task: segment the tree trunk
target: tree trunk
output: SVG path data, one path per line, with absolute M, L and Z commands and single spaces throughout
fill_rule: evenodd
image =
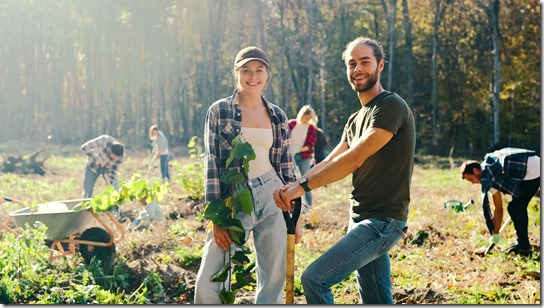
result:
M 500 68 L 501 64 L 500 53 L 500 43 L 499 20 L 499 0 L 489 0 L 489 8 L 488 13 L 491 32 L 493 49 L 492 53 L 493 61 L 493 74 L 491 86 L 491 102 L 492 118 L 493 132 L 492 136 L 493 145 L 500 143 L 500 92 L 501 88 L 500 81 Z
M 439 40 L 439 27 L 445 11 L 445 6 L 441 6 L 441 0 L 435 0 L 433 26 L 432 49 L 432 86 L 431 90 L 432 110 L 432 146 L 436 148 L 437 144 L 438 130 L 437 125 L 439 109 L 438 96 L 438 64 Z
M 310 47 L 310 51 L 307 54 L 306 58 L 307 72 L 306 97 L 305 103 L 308 105 L 312 105 L 313 80 L 314 78 L 313 58 L 314 50 L 314 41 L 315 15 L 315 4 L 313 0 L 311 0 L 306 3 L 307 5 L 308 27 L 308 46 Z
M 417 122 L 417 107 L 416 103 L 414 99 L 414 84 L 413 80 L 414 72 L 413 66 L 414 58 L 413 51 L 412 26 L 410 18 L 409 10 L 408 5 L 408 0 L 402 0 L 403 10 L 403 26 L 405 34 L 406 57 L 407 73 L 406 79 L 407 81 L 407 92 L 403 95 L 408 103 L 411 107 L 414 114 L 414 118 L 416 126 L 416 128 L 418 127 Z
M 395 27 L 396 17 L 396 8 L 397 0 L 389 0 L 392 2 L 388 3 L 384 0 L 382 0 L 382 5 L 384 9 L 385 15 L 388 22 L 389 29 L 388 30 L 388 63 L 389 63 L 387 71 L 387 82 L 386 86 L 388 90 L 392 90 L 393 86 L 393 70 L 395 53 L 396 37 Z

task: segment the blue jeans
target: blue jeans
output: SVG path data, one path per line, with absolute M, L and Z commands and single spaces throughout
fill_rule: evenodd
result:
M 272 192 L 284 185 L 274 170 L 261 176 L 250 180 L 249 186 L 253 197 L 253 211 L 251 215 L 241 212 L 237 214 L 236 218 L 240 219 L 246 232 L 246 241 L 252 231 L 254 242 L 254 248 L 256 255 L 256 287 L 255 304 L 281 304 L 286 275 L 286 248 L 287 229 L 282 212 L 276 205 L 272 197 Z M 210 282 L 211 277 L 223 267 L 223 261 L 228 262 L 228 256 L 226 257 L 223 250 L 215 243 L 212 230 L 208 231 L 202 260 L 197 276 L 194 301 L 195 304 L 221 304 L 220 292 L 224 283 Z M 231 247 L 231 254 L 235 249 L 234 243 Z
M 349 232 L 322 255 L 309 265 L 302 275 L 301 279 L 306 299 L 308 304 L 334 304 L 331 287 L 348 277 L 351 273 L 355 272 L 361 298 L 363 304 L 393 304 L 392 287 L 390 272 L 390 262 L 388 252 L 392 246 L 398 242 L 404 235 L 406 230 L 406 222 L 387 218 L 370 218 L 357 222 L 350 218 Z
M 304 176 L 311 168 L 311 166 L 312 158 L 309 158 L 303 159 L 301 153 L 295 153 L 294 158 L 295 164 L 300 172 L 301 176 Z M 304 196 L 304 197 L 309 208 L 312 204 L 312 193 L 310 192 L 306 192 Z
M 516 231 L 518 246 L 524 249 L 531 249 L 531 247 L 528 236 L 528 210 L 527 212 L 528 205 L 532 198 L 537 192 L 540 186 L 540 177 L 532 180 L 522 181 L 519 186 L 522 190 L 522 193 L 517 197 L 513 196 L 511 202 L 509 202 L 507 210 L 510 215 Z
M 99 176 L 99 174 L 95 172 L 90 168 L 88 164 L 87 164 L 84 172 L 83 193 L 83 198 L 88 198 L 92 197 L 94 188 L 96 181 Z
M 83 198 L 91 198 L 93 194 L 94 187 L 96 183 L 96 181 L 100 175 L 92 170 L 87 163 L 84 173 L 83 192 Z M 118 181 L 116 180 L 115 179 L 113 184 L 108 183 L 107 185 L 113 185 L 115 189 L 118 189 Z M 114 206 L 110 211 L 115 212 L 119 212 L 118 206 Z
M 97 173 L 92 170 L 88 164 L 87 164 L 84 172 L 83 193 L 83 198 L 90 198 L 92 197 L 94 188 L 96 181 L 101 174 Z M 113 183 L 107 183 L 108 186 L 111 185 L 116 189 L 120 188 L 119 187 L 118 180 L 114 179 Z
M 169 154 L 164 154 L 166 155 L 160 155 L 160 167 L 162 178 L 162 180 L 166 180 L 170 181 L 169 168 Z

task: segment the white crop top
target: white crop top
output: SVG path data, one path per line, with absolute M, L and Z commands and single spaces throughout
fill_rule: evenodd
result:
M 273 137 L 272 128 L 256 128 L 242 127 L 242 134 L 245 140 L 250 143 L 254 150 L 256 155 L 256 159 L 249 161 L 249 172 L 248 177 L 251 179 L 258 177 L 273 169 L 273 167 L 270 161 L 269 153 L 273 142 Z

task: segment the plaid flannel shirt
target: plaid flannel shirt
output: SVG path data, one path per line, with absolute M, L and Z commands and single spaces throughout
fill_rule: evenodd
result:
M 205 160 L 205 201 L 209 202 L 220 198 L 224 198 L 231 193 L 228 186 L 220 181 L 220 176 L 229 169 L 226 168 L 226 161 L 229 156 L 232 149 L 231 142 L 241 131 L 241 126 L 242 116 L 238 100 L 238 96 L 236 92 L 234 95 L 215 102 L 209 107 L 206 114 L 204 138 L 206 159 Z M 294 182 L 296 179 L 294 172 L 294 167 L 290 147 L 290 131 L 287 124 L 287 118 L 284 112 L 277 106 L 267 101 L 265 97 L 261 96 L 268 109 L 269 114 L 273 128 L 273 143 L 269 153 L 271 163 L 277 173 L 284 183 Z M 235 160 L 230 164 L 229 168 L 237 168 L 241 170 L 241 160 Z
M 502 192 L 517 197 L 521 194 L 519 185 L 523 180 L 526 174 L 527 168 L 527 162 L 529 157 L 537 154 L 533 151 L 515 148 L 506 148 L 487 154 L 484 158 L 482 165 L 482 174 L 481 178 L 482 196 L 483 201 L 482 206 L 487 227 L 492 235 L 494 227 L 493 215 L 489 203 L 488 192 L 492 187 Z
M 119 167 L 125 158 L 125 153 L 117 160 L 113 160 L 109 155 L 107 150 L 113 143 L 117 141 L 115 138 L 107 135 L 102 135 L 94 139 L 88 141 L 81 146 L 81 150 L 88 156 L 88 160 L 87 164 L 93 172 L 100 174 L 107 173 L 111 184 L 116 183 L 116 173 Z
M 314 151 L 314 147 L 317 139 L 317 131 L 315 127 L 315 126 L 310 124 L 308 128 L 308 131 L 303 146 L 308 146 L 309 150 L 304 152 L 300 152 L 302 158 L 305 159 L 311 158 Z M 291 131 L 297 125 L 297 123 L 296 119 L 292 119 L 287 122 Z

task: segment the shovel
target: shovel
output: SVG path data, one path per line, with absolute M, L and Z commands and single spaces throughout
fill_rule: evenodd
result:
M 509 223 L 510 223 L 511 219 L 510 215 L 505 221 L 501 227 L 499 231 L 499 234 L 501 234 Z M 488 254 L 491 249 L 496 245 L 492 242 L 485 251 L 484 254 L 484 256 Z
M 287 228 L 287 238 L 286 281 L 286 287 L 285 304 L 294 304 L 294 263 L 295 235 L 295 231 L 297 222 L 300 215 L 301 207 L 301 197 L 293 200 L 295 203 L 295 207 L 292 215 L 287 211 L 283 211 L 284 220 L 285 220 Z
M 144 178 L 147 179 L 148 179 L 148 177 L 150 173 L 153 168 L 153 164 L 155 160 L 155 158 L 152 158 L 149 164 L 149 166 Z

